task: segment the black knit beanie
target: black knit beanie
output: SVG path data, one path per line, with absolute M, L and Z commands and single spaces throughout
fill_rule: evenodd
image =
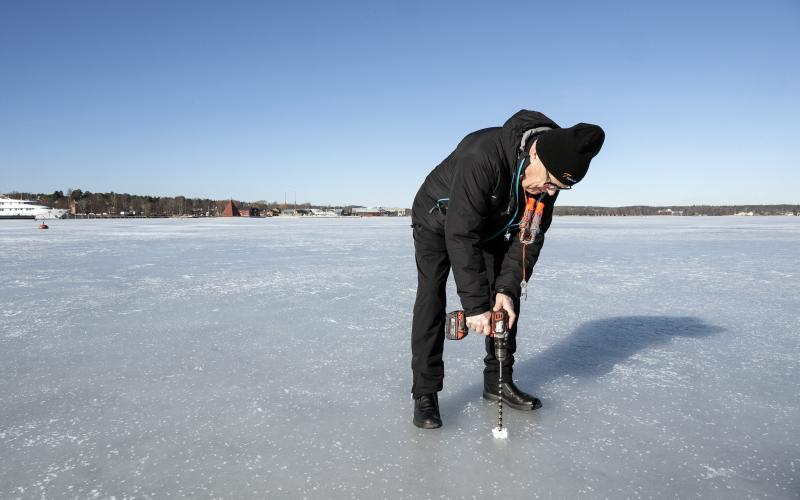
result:
M 568 128 L 554 129 L 543 134 L 537 138 L 536 152 L 547 170 L 562 183 L 570 186 L 582 180 L 588 170 L 591 159 L 599 152 L 604 141 L 605 135 L 603 130 L 599 126 L 585 123 L 580 123 Z

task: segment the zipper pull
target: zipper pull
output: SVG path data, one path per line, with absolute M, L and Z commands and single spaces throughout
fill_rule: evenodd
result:
M 524 280 L 520 282 L 521 290 L 520 297 L 525 301 L 527 301 L 527 282 Z

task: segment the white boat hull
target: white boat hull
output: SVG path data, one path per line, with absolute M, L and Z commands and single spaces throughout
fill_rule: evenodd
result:
M 0 196 L 0 219 L 57 219 L 64 218 L 69 210 L 63 209 L 56 209 L 31 200 L 17 200 Z

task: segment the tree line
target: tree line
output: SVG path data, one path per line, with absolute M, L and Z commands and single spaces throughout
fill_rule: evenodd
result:
M 190 215 L 215 216 L 221 215 L 229 200 L 217 200 L 179 196 L 170 197 L 166 196 L 135 195 L 115 192 L 95 193 L 78 189 L 69 189 L 65 192 L 58 190 L 51 193 L 28 193 L 14 192 L 9 195 L 13 198 L 32 199 L 55 208 L 69 209 L 74 205 L 76 214 L 88 214 L 133 215 L 149 217 L 190 216 Z M 554 215 L 607 216 L 643 216 L 666 215 L 701 216 L 720 216 L 741 214 L 764 215 L 800 215 L 800 205 L 782 204 L 773 205 L 739 205 L 641 206 L 608 207 L 590 206 L 555 206 Z M 359 205 L 352 205 L 333 207 L 314 205 L 308 202 L 287 204 L 276 201 L 269 202 L 264 200 L 252 202 L 233 200 L 239 209 L 256 208 L 263 213 L 267 210 L 281 211 L 287 208 L 294 209 L 329 208 L 351 208 Z
M 98 193 L 71 188 L 64 192 L 60 190 L 49 193 L 34 193 L 14 192 L 7 195 L 13 198 L 34 200 L 54 208 L 69 209 L 74 205 L 76 214 L 113 215 L 117 216 L 122 214 L 149 217 L 188 216 L 192 215 L 211 216 L 220 216 L 230 199 L 218 200 L 203 198 L 193 198 L 182 196 L 156 196 L 109 192 Z M 279 211 L 286 208 L 308 209 L 314 208 L 310 202 L 284 205 L 276 201 L 270 202 L 263 200 L 248 202 L 233 199 L 234 204 L 241 210 L 248 208 L 258 208 L 262 213 L 266 210 L 275 209 Z

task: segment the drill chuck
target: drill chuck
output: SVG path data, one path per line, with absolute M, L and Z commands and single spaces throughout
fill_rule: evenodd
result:
M 506 339 L 499 339 L 495 338 L 494 340 L 495 356 L 497 360 L 501 361 L 505 361 L 507 353 L 507 344 Z

